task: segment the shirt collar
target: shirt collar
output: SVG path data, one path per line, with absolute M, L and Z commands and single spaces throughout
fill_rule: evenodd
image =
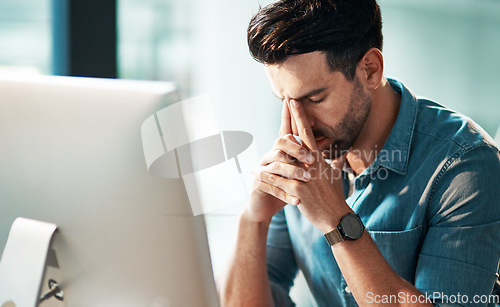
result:
M 386 142 L 378 154 L 376 159 L 366 171 L 371 172 L 376 170 L 381 166 L 405 176 L 407 170 L 413 133 L 416 121 L 418 102 L 412 92 L 399 81 L 395 79 L 388 78 L 388 81 L 394 91 L 401 95 L 401 103 L 396 121 Z

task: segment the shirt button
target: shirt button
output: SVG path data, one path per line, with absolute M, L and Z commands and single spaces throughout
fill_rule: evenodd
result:
M 345 292 L 349 294 L 351 293 L 351 291 L 349 287 L 350 286 L 346 286 L 344 289 Z

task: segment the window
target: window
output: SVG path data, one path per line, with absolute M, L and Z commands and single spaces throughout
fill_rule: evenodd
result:
M 192 25 L 190 21 L 191 11 L 190 12 L 191 1 L 168 0 L 118 0 L 118 62 L 120 78 L 154 80 L 163 80 L 174 81 L 187 99 L 190 76 L 190 69 L 189 60 L 192 42 Z
M 42 73 L 47 74 L 51 74 L 51 45 L 50 0 L 0 0 L 0 72 Z

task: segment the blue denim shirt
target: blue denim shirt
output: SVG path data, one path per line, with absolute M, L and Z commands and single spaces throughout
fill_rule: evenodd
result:
M 492 139 L 477 125 L 469 119 L 426 99 L 417 99 L 400 81 L 389 79 L 391 85 L 402 97 L 397 119 L 388 139 L 372 165 L 355 178 L 349 195 L 349 181 L 344 177 L 344 191 L 347 203 L 360 217 L 378 248 L 394 271 L 436 302 L 453 303 L 465 306 L 486 306 L 473 302 L 486 299 L 477 295 L 489 295 L 498 276 L 500 250 L 500 154 Z M 322 232 L 317 229 L 293 206 L 288 205 L 273 217 L 267 240 L 267 261 L 268 271 L 276 306 L 294 305 L 288 294 L 298 270 L 301 269 L 318 306 L 357 306 L 350 292 Z M 376 302 L 377 297 L 367 292 L 367 301 Z

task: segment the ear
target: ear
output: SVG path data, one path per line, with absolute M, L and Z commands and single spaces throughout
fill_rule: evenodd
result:
M 384 65 L 383 56 L 380 50 L 376 48 L 372 48 L 367 51 L 363 57 L 358 63 L 357 70 L 361 75 L 363 81 L 366 82 L 367 89 L 377 89 L 381 83 L 383 78 L 383 71 Z

